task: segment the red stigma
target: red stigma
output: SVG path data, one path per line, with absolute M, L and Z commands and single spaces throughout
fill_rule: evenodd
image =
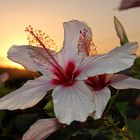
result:
M 85 81 L 86 84 L 95 90 L 100 90 L 107 86 L 111 83 L 111 80 L 106 81 L 106 74 L 101 74 L 101 75 L 90 77 L 86 80 Z

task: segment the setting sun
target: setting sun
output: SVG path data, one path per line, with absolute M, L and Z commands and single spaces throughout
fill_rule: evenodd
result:
M 7 58 L 7 53 L 9 49 L 11 46 L 17 44 L 15 45 L 19 45 L 28 44 L 27 38 L 26 36 L 26 39 L 24 35 L 23 37 L 19 38 L 14 37 L 9 39 L 3 43 L 3 48 L 1 52 L 0 51 L 1 55 L 1 58 L 3 58 L 1 62 L 1 66 L 4 67 L 10 67 L 21 68 L 19 69 L 24 68 L 22 66 L 12 61 Z

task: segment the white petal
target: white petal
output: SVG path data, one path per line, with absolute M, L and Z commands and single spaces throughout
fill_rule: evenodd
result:
M 132 78 L 122 74 L 115 74 L 115 76 L 112 81 L 111 86 L 117 89 L 130 89 L 128 88 L 136 89 L 140 89 L 140 80 Z
M 34 123 L 27 131 L 24 135 L 23 134 L 22 140 L 43 140 L 49 136 L 49 135 L 62 127 L 62 126 L 58 121 L 56 118 L 51 118 L 53 119 L 41 119 Z
M 76 20 L 72 20 L 68 22 L 64 22 L 63 26 L 64 28 L 64 41 L 62 50 L 56 55 L 58 56 L 56 56 L 59 63 L 62 67 L 65 67 L 66 66 L 68 61 L 72 61 L 76 62 L 77 67 L 81 61 L 82 57 L 85 56 L 87 49 L 88 51 L 89 47 L 87 44 L 88 47 L 84 47 L 84 48 L 78 46 L 80 35 L 80 31 L 85 29 L 86 31 L 87 29 L 87 33 L 86 34 L 88 39 L 91 40 L 92 38 L 92 32 L 90 28 L 86 23 Z
M 131 55 L 136 54 L 137 49 L 139 45 L 138 46 L 138 42 L 130 42 L 128 43 L 127 43 L 110 51 L 109 53 L 113 55 L 114 54 L 119 53 L 117 54 L 126 53 L 131 54 L 133 54 Z
M 94 100 L 95 112 L 93 117 L 95 118 L 93 119 L 100 119 L 102 116 L 104 110 L 110 98 L 111 94 L 109 88 L 105 87 L 105 88 L 99 91 L 93 91 L 94 94 L 93 95 Z
M 136 56 L 134 55 L 133 54 L 137 48 L 138 46 L 138 44 L 136 43 L 127 43 L 129 44 L 119 47 L 118 47 L 114 49 L 108 53 L 106 54 L 93 57 L 89 57 L 85 58 L 81 64 L 81 71 L 82 69 L 81 75 L 79 75 L 78 79 L 82 79 L 83 75 L 88 75 L 88 77 L 97 75 L 106 73 L 109 74 L 118 72 L 126 69 L 132 66 L 135 60 Z
M 113 75 L 110 79 L 112 84 L 113 83 L 118 82 L 126 79 L 130 77 L 129 76 L 122 74 L 113 74 Z
M 73 121 L 75 120 L 83 122 L 86 121 L 86 120 L 90 113 L 92 113 L 94 109 L 92 98 L 93 100 L 93 97 L 91 91 L 86 85 L 82 82 L 77 81 L 74 85 L 67 87 L 60 86 L 55 89 L 54 90 L 52 94 L 53 97 L 54 109 L 55 114 L 59 121 L 60 122 L 65 124 L 69 124 Z
M 35 71 L 39 71 L 43 73 L 45 71 L 49 68 L 48 57 L 44 49 L 42 48 L 27 45 L 19 46 L 14 45 L 14 46 L 11 47 L 8 52 L 8 57 L 9 59 L 22 65 L 29 70 Z M 54 53 L 53 51 L 52 53 Z
M 52 89 L 51 83 L 48 80 L 45 76 L 43 76 L 34 80 L 30 80 L 27 82 L 20 88 L 1 98 L 0 101 L 0 109 L 5 109 L 12 110 L 19 109 L 23 109 L 31 107 L 39 102 L 46 94 L 48 90 Z
M 140 6 L 140 0 L 122 0 L 119 7 L 119 10 L 123 10 L 131 8 Z
M 90 28 L 86 23 L 78 21 L 79 20 L 72 20 L 68 22 L 64 22 L 63 26 L 64 28 L 64 41 L 62 51 L 61 49 L 63 56 L 64 54 L 65 59 L 68 58 L 74 58 L 78 53 L 78 43 L 80 36 L 80 30 L 86 29 L 87 31 L 87 36 L 88 38 L 92 38 L 92 32 Z

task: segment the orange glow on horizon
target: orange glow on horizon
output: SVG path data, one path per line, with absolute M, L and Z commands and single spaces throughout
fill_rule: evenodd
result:
M 2 61 L 1 59 L 0 61 L 1 63 L 0 62 L 0 67 L 5 67 L 14 68 L 21 69 L 25 69 L 24 67 L 19 64 L 12 61 L 7 58 L 7 53 L 10 47 L 8 47 L 14 45 L 12 44 L 20 45 L 24 45 L 28 44 L 28 40 L 25 38 L 28 38 L 24 36 L 19 39 L 20 38 L 14 38 L 10 39 L 6 42 L 5 43 L 3 46 L 2 51 L 3 55 L 4 56 L 0 57 L 0 59 L 2 58 Z M 94 43 L 95 41 L 95 45 L 97 48 L 97 54 L 101 54 L 106 53 L 110 50 L 116 47 L 114 44 L 117 44 L 118 40 L 115 40 L 111 42 L 107 41 L 109 42 L 103 42 L 99 40 L 94 41 L 93 39 Z M 103 43 L 105 47 L 106 46 L 110 46 L 110 48 L 106 47 L 104 48 L 100 47 L 102 46 Z M 61 47 L 60 47 L 61 45 L 59 45 L 57 49 L 57 51 L 59 51 Z M 139 53 L 140 55 L 140 50 L 138 50 L 137 53 L 138 56 L 140 56 Z M 56 41 L 59 43 L 60 44 L 60 41 Z
M 3 49 L 2 47 L 1 52 L 2 54 L 0 60 L 2 57 L 2 60 L 0 62 L 1 62 L 0 67 L 8 67 L 13 68 L 24 69 L 23 66 L 22 66 L 19 64 L 12 61 L 7 58 L 7 53 L 9 49 L 11 46 L 16 44 L 17 45 L 29 44 L 27 43 L 27 39 L 24 37 L 22 37 L 22 39 L 20 38 L 21 39 L 17 38 L 12 37 L 14 38 L 7 39 L 7 41 L 4 41 L 3 45 Z
M 13 68 L 22 69 L 26 69 L 24 67 L 16 63 L 6 62 L 4 62 L 6 63 L 2 65 L 1 68 Z
M 3 48 L 1 50 L 2 56 L 1 54 L 0 61 L 0 67 L 7 67 L 12 68 L 25 69 L 23 66 L 15 62 L 12 62 L 14 61 L 8 59 L 7 57 L 7 53 L 11 46 L 16 45 L 28 45 L 29 43 L 28 36 L 25 32 L 24 36 L 21 36 L 21 38 L 12 37 L 12 38 L 6 40 L 8 41 L 4 41 L 3 46 Z M 58 52 L 60 49 L 60 47 L 56 46 L 58 47 L 54 50 Z M 33 43 L 32 45 L 34 45 Z M 51 41 L 51 38 L 50 39 Z

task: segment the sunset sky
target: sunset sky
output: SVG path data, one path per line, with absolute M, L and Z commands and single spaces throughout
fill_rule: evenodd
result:
M 116 35 L 114 28 L 113 20 L 113 16 L 117 16 L 124 26 L 127 33 L 130 41 L 140 41 L 140 8 L 133 8 L 128 10 L 122 11 L 118 11 L 117 8 L 119 6 L 120 0 L 0 0 L 0 42 L 0 66 L 8 66 L 19 67 L 17 64 L 12 62 L 6 58 L 9 47 L 14 44 L 19 45 L 28 44 L 27 37 L 27 33 L 24 31 L 26 26 L 31 25 L 36 29 L 41 29 L 45 32 L 49 34 L 52 39 L 54 40 L 58 47 L 61 47 L 63 42 L 63 28 L 62 23 L 69 20 L 74 19 L 85 21 L 93 30 L 93 39 L 95 44 L 97 48 L 98 53 L 104 53 L 119 45 L 119 41 Z M 140 56 L 140 49 L 138 53 Z

